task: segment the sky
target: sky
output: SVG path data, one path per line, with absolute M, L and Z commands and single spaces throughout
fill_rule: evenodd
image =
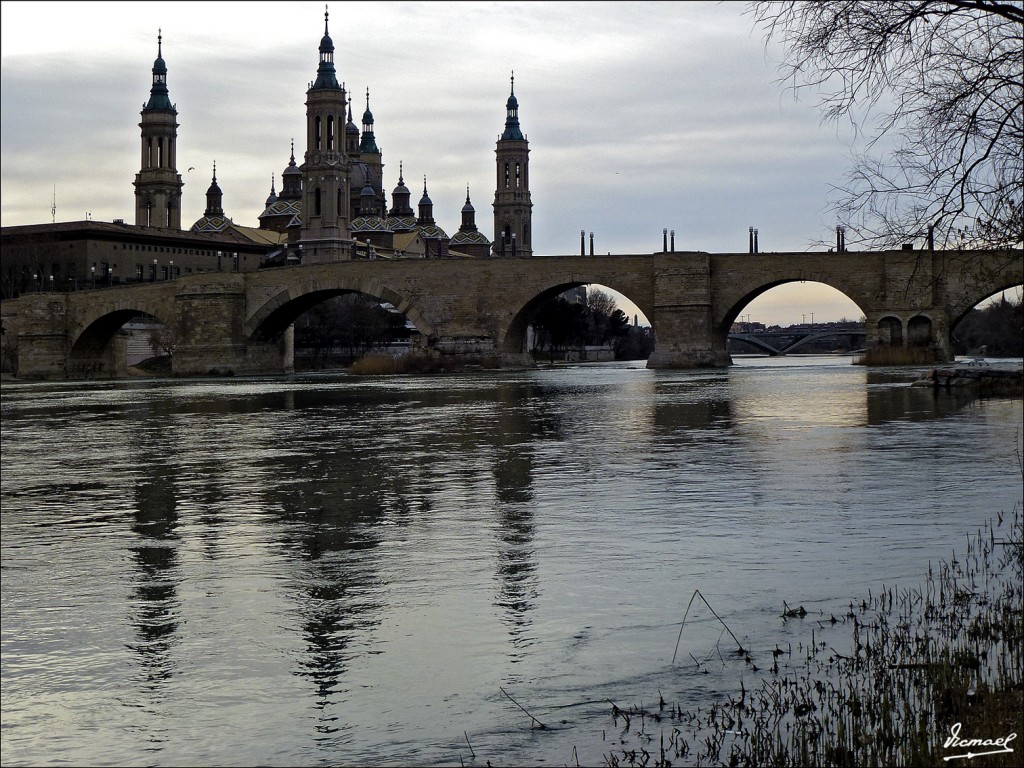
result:
M 425 179 L 437 223 L 451 235 L 458 229 L 468 186 L 482 232 L 493 233 L 494 147 L 503 128 L 512 72 L 522 130 L 529 141 L 534 254 L 579 254 L 581 230 L 594 235 L 595 253 L 648 253 L 661 250 L 663 229 L 674 230 L 676 250 L 747 252 L 749 226 L 757 227 L 760 251 L 814 251 L 833 241 L 836 221 L 828 203 L 851 161 L 852 146 L 840 127 L 824 122 L 812 99 L 797 100 L 777 81 L 781 49 L 767 45 L 742 2 L 344 2 L 329 6 L 338 78 L 346 84 L 359 125 L 368 93 L 389 194 L 398 181 L 399 161 L 416 202 Z M 149 95 L 160 30 L 170 96 L 178 110 L 178 169 L 184 181 L 182 227 L 202 217 L 215 161 L 226 214 L 237 224 L 256 227 L 274 176 L 278 191 L 293 137 L 299 164 L 304 150 L 305 91 L 315 77 L 325 4 L 314 2 L 72 2 L 1 2 L 0 15 L 0 220 L 3 226 L 134 217 L 134 179 L 141 162 L 139 114 Z M 794 284 L 766 293 L 742 312 L 754 321 L 786 325 L 814 316 L 817 322 L 862 316 L 855 303 L 824 285 Z

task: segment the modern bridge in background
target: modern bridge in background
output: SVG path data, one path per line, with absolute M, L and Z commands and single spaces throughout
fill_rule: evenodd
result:
M 805 346 L 820 341 L 833 339 L 846 350 L 852 351 L 866 347 L 866 325 L 855 323 L 841 326 L 792 326 L 785 329 L 733 332 L 728 335 L 729 341 L 742 341 L 765 352 L 772 356 L 783 356 L 794 352 Z

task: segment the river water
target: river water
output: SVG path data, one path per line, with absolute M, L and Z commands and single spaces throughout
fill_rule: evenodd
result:
M 963 399 L 907 386 L 907 371 L 865 369 L 844 358 L 740 358 L 728 371 L 649 371 L 634 363 L 432 377 L 359 378 L 345 375 L 2 385 L 2 761 L 4 765 L 549 765 L 603 764 L 615 734 L 609 701 L 624 707 L 666 700 L 695 708 L 733 692 L 754 673 L 740 663 L 694 665 L 689 659 L 713 659 L 724 630 L 697 600 L 678 646 L 682 616 L 697 589 L 757 660 L 805 631 L 781 620 L 784 602 L 829 615 L 883 585 L 913 586 L 986 520 L 1020 502 L 1021 399 Z

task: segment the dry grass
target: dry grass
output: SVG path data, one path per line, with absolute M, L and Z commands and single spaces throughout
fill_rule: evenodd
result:
M 468 369 L 489 368 L 500 368 L 497 357 L 484 357 L 448 356 L 423 352 L 414 352 L 398 357 L 375 354 L 367 355 L 356 360 L 349 369 L 350 374 L 372 376 L 404 374 L 427 374 L 446 373 Z
M 855 365 L 880 366 L 897 366 L 904 365 L 908 366 L 927 365 L 944 362 L 931 347 L 873 347 L 866 350 L 865 354 L 854 358 L 852 362 Z

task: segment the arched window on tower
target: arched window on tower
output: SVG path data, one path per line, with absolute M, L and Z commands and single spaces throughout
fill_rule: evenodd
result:
M 327 151 L 333 151 L 334 147 L 334 119 L 333 115 L 329 115 L 327 119 Z
M 148 168 L 152 167 L 153 161 L 153 142 L 151 137 L 147 141 L 146 148 L 145 167 Z
M 342 213 L 345 209 L 343 206 L 344 199 L 343 196 L 343 189 L 339 187 L 337 191 L 337 205 L 336 209 L 338 217 L 341 219 Z
M 314 215 L 318 216 L 322 215 L 321 191 L 319 187 L 314 190 Z
M 521 188 L 521 167 L 518 161 L 515 166 L 515 187 L 517 190 Z
M 322 134 L 321 117 L 318 115 L 315 119 L 315 128 L 314 145 L 316 150 L 322 150 Z
M 161 168 L 164 167 L 164 150 L 163 137 L 158 138 L 157 149 L 157 166 Z
M 510 168 L 508 163 L 505 163 L 504 168 L 504 188 L 509 190 L 510 184 Z

